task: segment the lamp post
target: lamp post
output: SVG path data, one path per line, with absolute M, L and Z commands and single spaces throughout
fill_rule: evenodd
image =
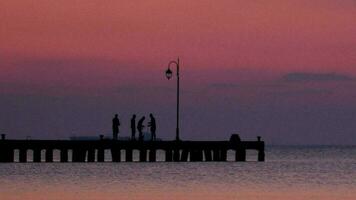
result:
M 178 57 L 177 61 L 170 61 L 168 64 L 168 69 L 166 71 L 166 76 L 168 80 L 172 78 L 173 74 L 172 70 L 170 68 L 171 65 L 174 64 L 176 65 L 177 69 L 176 68 L 177 84 L 177 99 L 176 116 L 176 141 L 178 141 L 180 140 L 179 131 L 179 87 L 179 59 Z

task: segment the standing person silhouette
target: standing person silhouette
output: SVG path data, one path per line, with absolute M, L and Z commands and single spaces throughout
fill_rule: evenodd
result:
M 131 140 L 136 140 L 135 136 L 136 130 L 136 115 L 134 114 L 131 119 L 131 131 L 132 133 Z
M 118 114 L 115 114 L 115 116 L 112 121 L 113 136 L 113 140 L 117 140 L 118 138 L 119 130 L 120 122 L 118 116 Z
M 139 133 L 139 141 L 143 141 L 144 137 L 143 139 L 143 135 L 142 131 L 144 127 L 143 123 L 145 119 L 144 115 L 138 122 L 137 128 Z
M 150 128 L 151 134 L 151 138 L 152 142 L 154 140 L 156 140 L 156 122 L 155 118 L 154 118 L 152 113 L 150 113 L 150 121 L 148 125 Z

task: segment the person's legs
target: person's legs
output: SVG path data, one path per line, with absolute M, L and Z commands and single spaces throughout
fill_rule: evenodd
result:
M 142 141 L 143 139 L 142 131 L 139 131 L 139 141 Z
M 136 131 L 132 130 L 132 135 L 131 140 L 135 140 L 135 132 Z
M 113 140 L 117 140 L 118 138 L 118 133 L 119 133 L 118 129 L 113 129 Z

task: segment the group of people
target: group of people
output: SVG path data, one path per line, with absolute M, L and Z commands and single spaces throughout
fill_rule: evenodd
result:
M 136 115 L 134 114 L 131 119 L 130 126 L 131 124 L 131 140 L 136 140 L 136 128 L 138 132 L 138 139 L 139 141 L 143 141 L 144 137 L 143 132 L 144 127 L 145 116 L 141 117 L 138 122 L 136 127 Z M 149 116 L 150 117 L 150 121 L 148 122 L 148 126 L 150 129 L 151 137 L 151 141 L 156 140 L 156 121 L 152 113 L 150 113 Z M 120 122 L 117 114 L 116 113 L 112 121 L 113 137 L 114 140 L 117 140 L 118 138 Z

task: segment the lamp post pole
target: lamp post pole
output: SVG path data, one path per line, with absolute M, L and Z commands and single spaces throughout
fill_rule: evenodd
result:
M 178 141 L 180 140 L 179 129 L 179 101 L 180 97 L 179 99 L 180 84 L 179 79 L 180 81 L 179 74 L 179 57 L 177 60 L 177 109 L 176 114 L 177 112 L 176 121 L 176 140 Z
M 172 72 L 170 68 L 171 63 L 176 65 L 177 86 L 177 97 L 176 114 L 176 141 L 178 141 L 180 140 L 179 127 L 179 97 L 180 85 L 179 68 L 179 59 L 178 57 L 177 61 L 170 61 L 168 65 L 168 70 L 167 68 L 166 75 L 167 79 L 170 79 L 172 76 Z

